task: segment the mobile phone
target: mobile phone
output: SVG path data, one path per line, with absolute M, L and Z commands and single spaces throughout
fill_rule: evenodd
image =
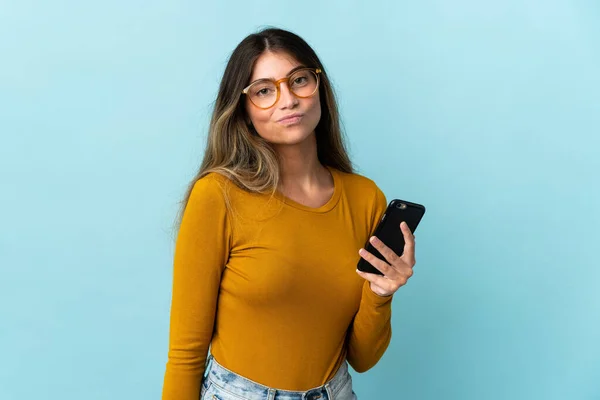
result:
M 372 236 L 379 238 L 383 243 L 394 251 L 399 257 L 403 254 L 405 243 L 403 234 L 400 227 L 401 222 L 405 220 L 413 235 L 426 210 L 423 205 L 410 202 L 398 199 L 393 199 L 388 205 Z M 384 275 L 361 256 L 357 266 L 360 271 L 381 275 Z M 367 239 L 365 246 L 366 250 L 380 259 L 387 262 L 384 256 L 381 255 Z

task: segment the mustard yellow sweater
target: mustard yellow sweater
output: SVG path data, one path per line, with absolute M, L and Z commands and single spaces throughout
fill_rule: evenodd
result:
M 247 193 L 219 174 L 209 174 L 195 184 L 183 217 L 175 248 L 169 347 L 163 390 L 163 400 L 198 400 L 209 346 L 217 362 L 229 369 L 258 383 L 279 389 L 301 391 L 321 385 L 333 377 L 345 358 L 357 372 L 364 372 L 376 364 L 387 348 L 391 337 L 391 297 L 380 297 L 371 290 L 368 282 L 355 273 L 359 250 L 374 230 L 386 207 L 386 198 L 374 182 L 358 174 L 348 174 L 329 167 L 334 180 L 334 194 L 326 204 L 318 208 L 307 207 L 277 193 L 273 196 Z

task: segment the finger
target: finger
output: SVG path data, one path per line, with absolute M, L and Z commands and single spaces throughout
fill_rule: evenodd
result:
M 386 245 L 379 239 L 373 235 L 369 240 L 372 245 L 380 252 L 382 256 L 384 256 L 388 263 L 394 266 L 398 263 L 400 257 L 390 248 Z
M 400 226 L 403 233 L 405 244 L 403 254 L 403 256 L 411 266 L 415 264 L 415 243 L 414 236 L 410 230 L 407 224 L 403 221 Z
M 397 275 L 397 271 L 388 264 L 363 248 L 362 247 L 359 251 L 360 256 L 368 262 L 374 267 L 381 272 L 390 279 L 392 279 Z
M 387 291 L 393 291 L 393 281 L 389 280 L 384 277 L 379 275 L 361 271 L 357 269 L 356 272 L 362 277 L 368 281 L 373 283 L 379 287 L 384 289 Z

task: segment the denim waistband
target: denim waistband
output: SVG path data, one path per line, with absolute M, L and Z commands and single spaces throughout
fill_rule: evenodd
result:
M 214 358 L 212 354 L 208 355 L 205 377 L 208 377 L 209 384 L 215 384 L 221 389 L 232 394 L 248 400 L 336 400 L 338 393 L 351 378 L 346 360 L 344 361 L 333 378 L 321 386 L 304 391 L 291 391 L 271 388 L 255 382 L 233 372 L 219 364 Z

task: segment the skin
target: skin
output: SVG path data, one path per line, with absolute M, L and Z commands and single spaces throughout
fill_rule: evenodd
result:
M 331 198 L 334 189 L 333 180 L 329 172 L 318 160 L 315 130 L 321 116 L 320 98 L 318 91 L 310 98 L 298 98 L 289 89 L 286 82 L 281 82 L 280 87 L 280 97 L 273 107 L 266 109 L 261 109 L 253 105 L 247 97 L 245 105 L 247 114 L 257 133 L 271 144 L 281 157 L 281 182 L 279 190 L 287 197 L 299 203 L 312 207 L 318 207 L 326 203 Z M 357 271 L 359 275 L 370 282 L 371 291 L 380 296 L 390 296 L 406 283 L 412 275 L 415 262 L 415 246 L 414 237 L 404 222 L 400 227 L 406 244 L 401 258 L 375 237 L 370 238 L 371 243 L 386 258 L 387 262 L 380 260 L 362 248 L 359 252 L 360 256 L 384 274 L 383 276 Z M 285 53 L 268 51 L 262 54 L 255 63 L 250 81 L 266 78 L 278 80 L 285 77 L 296 67 L 303 66 L 294 57 Z M 293 124 L 281 123 L 280 119 L 295 113 L 303 114 L 300 120 Z

